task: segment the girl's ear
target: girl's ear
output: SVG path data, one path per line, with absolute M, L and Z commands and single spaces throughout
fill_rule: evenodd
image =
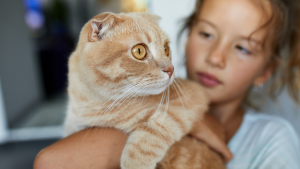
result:
M 104 13 L 94 17 L 91 22 L 91 30 L 89 34 L 89 41 L 91 41 L 92 42 L 101 40 L 106 33 L 112 29 L 113 29 L 113 27 L 121 23 L 122 21 L 122 19 L 118 16 L 112 13 Z
M 261 73 L 254 81 L 253 85 L 256 86 L 260 86 L 258 85 L 266 83 L 273 74 L 273 72 L 274 74 L 277 67 L 277 62 L 275 61 L 271 61 L 267 66 Z

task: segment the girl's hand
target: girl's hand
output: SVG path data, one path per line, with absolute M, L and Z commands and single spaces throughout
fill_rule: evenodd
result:
M 222 155 L 223 158 L 226 163 L 230 161 L 233 157 L 233 156 L 228 148 L 226 144 L 226 141 L 225 132 L 222 126 L 218 120 L 210 114 L 206 113 L 203 119 L 197 123 L 196 124 L 193 130 L 191 131 L 190 135 L 205 143 L 211 148 L 218 153 Z

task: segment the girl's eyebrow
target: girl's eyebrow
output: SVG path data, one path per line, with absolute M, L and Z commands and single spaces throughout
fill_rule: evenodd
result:
M 216 29 L 217 29 L 216 25 L 215 25 L 209 21 L 204 19 L 201 19 L 201 18 L 196 21 L 201 22 L 203 22 L 215 28 Z
M 248 36 L 241 36 L 241 39 L 244 40 L 250 41 L 256 44 L 257 45 L 261 45 L 261 42 L 252 38 L 252 35 Z M 216 29 L 218 29 L 216 25 L 211 22 L 207 20 L 203 19 L 202 20 L 201 18 L 197 20 L 197 22 L 201 22 L 209 25 Z
M 252 38 L 252 35 L 248 36 L 241 36 L 242 41 L 243 40 L 247 40 L 245 41 L 256 43 L 254 44 L 258 46 L 261 45 L 261 42 Z M 201 18 L 197 20 L 198 24 L 199 22 L 207 24 L 218 30 L 217 26 L 211 22 L 207 20 Z

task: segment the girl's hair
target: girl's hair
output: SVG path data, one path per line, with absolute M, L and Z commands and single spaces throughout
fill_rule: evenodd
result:
M 272 10 L 272 15 L 268 21 L 250 35 L 249 39 L 254 33 L 260 29 L 267 27 L 270 29 L 267 34 L 265 38 L 264 45 L 265 47 L 266 39 L 271 39 L 271 44 L 272 53 L 271 60 L 270 64 L 273 64 L 277 66 L 276 72 L 271 79 L 271 85 L 269 93 L 272 98 L 275 99 L 278 93 L 286 86 L 288 90 L 291 97 L 299 104 L 300 104 L 299 92 L 300 82 L 300 34 L 299 30 L 300 26 L 299 17 L 299 4 L 298 0 L 269 0 Z M 204 0 L 197 0 L 195 10 L 185 21 L 184 25 L 180 33 L 181 35 L 186 29 L 189 30 L 193 27 L 197 20 L 203 4 Z M 253 0 L 257 3 L 261 0 Z

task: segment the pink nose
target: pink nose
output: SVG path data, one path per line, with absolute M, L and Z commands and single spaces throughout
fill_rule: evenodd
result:
M 169 66 L 165 69 L 162 71 L 166 72 L 169 76 L 169 78 L 171 78 L 174 71 L 174 66 L 171 65 Z

